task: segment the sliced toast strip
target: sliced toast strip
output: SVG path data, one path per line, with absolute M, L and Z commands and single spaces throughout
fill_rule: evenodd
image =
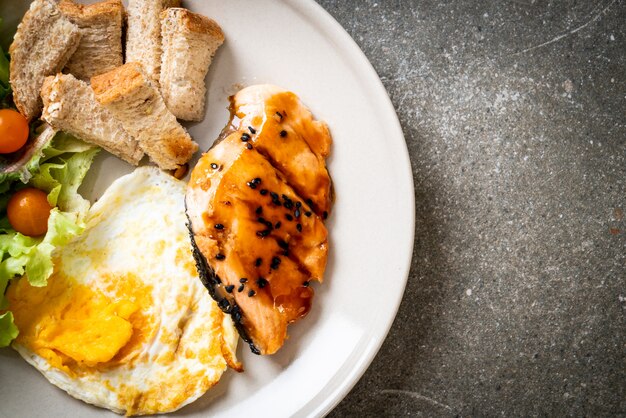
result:
M 204 116 L 206 86 L 204 81 L 213 57 L 217 50 L 224 42 L 224 34 L 216 22 L 204 16 L 193 13 L 183 8 L 168 8 L 161 13 L 162 51 L 160 81 L 162 95 L 168 108 L 177 118 L 190 121 L 200 121 Z
M 80 28 L 83 36 L 75 52 L 66 65 L 66 70 L 81 80 L 88 80 L 93 76 L 109 71 L 123 64 L 122 43 L 122 33 L 124 10 L 121 0 L 107 0 L 90 5 L 78 4 L 71 0 L 61 0 L 59 7 L 64 16 Z
M 59 74 L 45 78 L 41 94 L 44 105 L 42 118 L 56 129 L 64 131 L 88 142 L 100 146 L 111 153 L 134 165 L 138 164 L 144 154 L 138 144 L 123 128 L 120 122 L 105 108 L 98 103 L 92 90 L 86 82 L 79 80 L 70 74 Z
M 81 32 L 78 26 L 72 23 L 62 15 L 55 0 L 34 0 L 19 26 L 9 50 L 11 56 L 10 69 L 10 81 L 13 91 L 14 102 L 19 111 L 29 120 L 38 116 L 41 110 L 40 90 L 46 76 L 55 74 L 63 68 L 78 46 L 81 38 Z
M 169 170 L 176 169 L 188 162 L 199 147 L 167 108 L 157 88 L 139 63 L 131 62 L 107 73 L 91 78 L 91 85 L 98 101 L 120 120 L 125 130 L 138 140 L 142 149 L 160 169 Z
M 158 84 L 159 79 L 161 60 L 161 26 L 160 15 L 163 10 L 169 7 L 176 7 L 180 6 L 180 0 L 129 0 L 127 9 L 128 23 L 126 38 L 126 62 L 138 62 L 142 64 L 147 74 Z

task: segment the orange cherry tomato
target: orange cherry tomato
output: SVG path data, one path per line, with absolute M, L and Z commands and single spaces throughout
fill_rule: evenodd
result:
M 7 208 L 7 214 L 9 222 L 14 229 L 24 235 L 34 237 L 42 235 L 46 233 L 48 228 L 48 220 L 52 208 L 48 202 L 46 193 L 36 188 L 25 188 L 17 192 L 10 198 Z
M 0 109 L 0 154 L 6 154 L 14 152 L 22 148 L 28 139 L 29 133 L 29 127 L 28 122 L 25 117 L 18 112 L 11 109 Z

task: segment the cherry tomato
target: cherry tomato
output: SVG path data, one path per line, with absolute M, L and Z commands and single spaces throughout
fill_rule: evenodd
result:
M 9 222 L 14 229 L 24 235 L 34 237 L 42 235 L 47 232 L 48 224 L 48 220 L 52 208 L 48 202 L 46 193 L 36 188 L 25 188 L 17 192 L 10 198 L 7 208 L 7 214 Z
M 29 133 L 29 127 L 28 122 L 25 117 L 15 110 L 7 109 L 0 109 L 0 154 L 6 154 L 14 152 L 22 148 L 28 139 Z

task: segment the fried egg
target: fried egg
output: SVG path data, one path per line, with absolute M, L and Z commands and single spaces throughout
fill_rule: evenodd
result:
M 155 168 L 143 167 L 117 180 L 91 208 L 84 233 L 54 254 L 55 269 L 47 287 L 31 287 L 25 277 L 10 286 L 7 296 L 20 333 L 13 345 L 25 360 L 35 367 L 52 383 L 78 399 L 128 415 L 154 414 L 174 411 L 198 398 L 217 382 L 228 366 L 241 371 L 235 352 L 238 336 L 230 317 L 222 312 L 201 284 L 192 255 L 184 210 L 185 184 Z

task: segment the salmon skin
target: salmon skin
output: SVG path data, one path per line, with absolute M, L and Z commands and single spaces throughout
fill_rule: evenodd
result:
M 309 284 L 313 281 L 322 282 L 328 254 L 328 234 L 324 223 L 331 209 L 333 198 L 332 184 L 326 165 L 332 140 L 326 124 L 316 120 L 295 94 L 275 86 L 260 85 L 246 88 L 231 98 L 231 119 L 214 146 L 202 156 L 191 174 L 185 201 L 194 256 L 202 282 L 223 311 L 231 315 L 241 336 L 255 354 L 273 354 L 282 346 L 287 336 L 287 325 L 305 316 L 310 310 L 314 293 Z

